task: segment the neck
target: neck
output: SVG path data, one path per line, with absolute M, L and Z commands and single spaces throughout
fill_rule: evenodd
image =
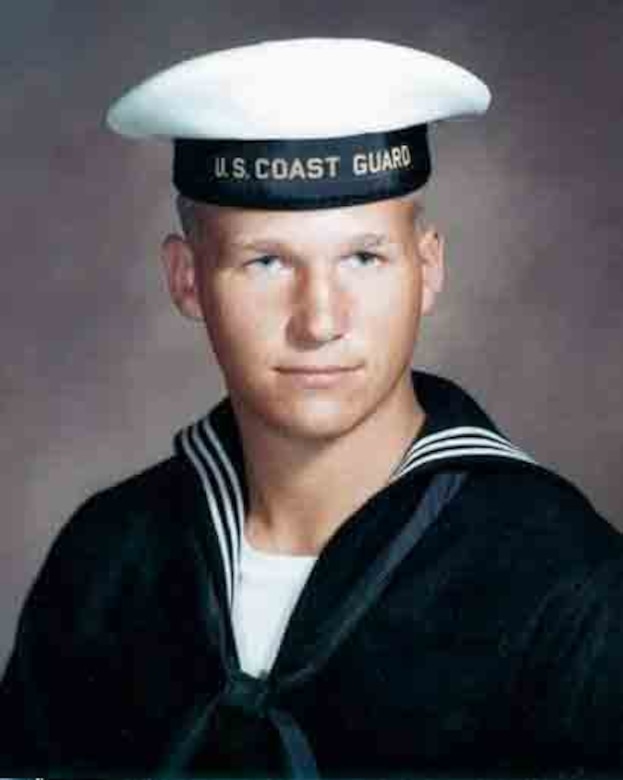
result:
M 246 520 L 246 537 L 252 545 L 261 550 L 297 555 L 317 555 L 340 525 L 373 495 L 384 487 L 422 425 L 424 414 L 413 391 L 410 374 L 375 412 L 346 433 L 329 440 L 292 437 L 262 424 L 233 401 L 242 440 L 249 493 L 249 509 Z

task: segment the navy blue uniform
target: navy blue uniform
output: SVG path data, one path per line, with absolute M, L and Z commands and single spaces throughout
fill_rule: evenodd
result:
M 428 417 L 389 483 L 341 525 L 322 552 L 299 599 L 270 674 L 260 681 L 240 672 L 229 610 L 237 582 L 238 553 L 247 499 L 240 440 L 229 401 L 222 401 L 207 417 L 178 435 L 174 457 L 88 500 L 60 533 L 22 611 L 15 647 L 0 689 L 0 772 L 4 775 L 152 776 L 277 775 L 365 776 L 553 772 L 586 768 L 593 772 L 623 772 L 623 540 L 572 485 L 537 465 L 504 438 L 470 397 L 446 380 L 414 372 L 415 391 Z

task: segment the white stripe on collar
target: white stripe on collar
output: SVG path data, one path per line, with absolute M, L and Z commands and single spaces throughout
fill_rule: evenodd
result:
M 392 476 L 391 481 L 395 481 L 413 470 L 430 462 L 449 458 L 479 456 L 490 456 L 515 459 L 531 463 L 535 462 L 532 458 L 502 436 L 485 428 L 470 426 L 458 426 L 418 439 L 407 452 Z
M 230 607 L 233 599 L 234 587 L 237 580 L 241 538 L 245 514 L 241 479 L 221 442 L 208 417 L 183 431 L 180 438 L 181 446 L 198 473 L 205 493 L 211 518 L 217 538 L 224 568 L 226 589 Z
M 240 548 L 245 518 L 243 494 L 244 465 L 231 459 L 209 415 L 180 433 L 179 440 L 181 447 L 198 474 L 206 497 L 209 513 L 217 538 L 223 564 L 228 601 L 231 608 L 239 572 Z M 502 436 L 485 428 L 468 426 L 457 426 L 416 440 L 406 453 L 390 478 L 389 485 L 426 464 L 447 460 L 480 457 L 508 459 L 535 464 L 534 460 Z

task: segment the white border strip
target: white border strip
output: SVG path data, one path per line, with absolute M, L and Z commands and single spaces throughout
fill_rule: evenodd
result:
M 395 481 L 409 472 L 428 463 L 444 459 L 478 456 L 492 456 L 505 458 L 534 464 L 536 462 L 531 457 L 519 451 L 506 450 L 502 448 L 482 446 L 484 447 L 468 447 L 432 453 L 417 458 L 394 475 L 391 481 Z
M 405 456 L 392 477 L 393 481 L 414 468 L 431 461 L 454 457 L 466 457 L 470 455 L 497 455 L 501 457 L 512 458 L 525 462 L 536 463 L 533 459 L 502 436 L 486 429 L 469 426 L 460 426 L 430 435 L 415 443 L 411 449 Z
M 229 506 L 228 521 L 235 532 L 235 556 L 234 567 L 237 571 L 240 554 L 240 550 L 245 518 L 245 513 L 241 482 L 235 469 L 213 426 L 205 419 L 201 425 L 219 457 L 233 493 L 235 506 L 232 510 L 231 501 L 225 506 Z
M 225 576 L 228 601 L 231 606 L 233 595 L 233 577 L 232 566 L 225 537 L 226 532 L 222 518 L 220 514 L 213 489 L 209 479 L 210 474 L 215 477 L 220 488 L 222 482 L 213 459 L 199 438 L 196 424 L 183 432 L 182 437 L 183 446 L 199 474 L 208 504 L 211 519 L 218 539 Z

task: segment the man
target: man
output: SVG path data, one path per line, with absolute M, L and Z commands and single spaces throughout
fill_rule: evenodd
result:
M 125 135 L 175 137 L 174 177 L 184 235 L 168 235 L 162 253 L 172 299 L 183 315 L 203 322 L 226 381 L 229 397 L 177 436 L 173 457 L 90 499 L 61 532 L 29 597 L 0 694 L 0 769 L 3 773 L 85 776 L 363 776 L 594 771 L 622 768 L 621 582 L 623 578 L 621 538 L 571 485 L 545 470 L 503 437 L 472 399 L 450 382 L 409 370 L 421 318 L 431 310 L 443 284 L 443 239 L 424 216 L 421 189 L 431 172 L 425 125 L 438 119 L 487 109 L 489 90 L 471 74 L 441 59 L 377 42 L 314 39 L 261 44 L 191 60 L 140 85 L 112 108 L 108 122 Z

